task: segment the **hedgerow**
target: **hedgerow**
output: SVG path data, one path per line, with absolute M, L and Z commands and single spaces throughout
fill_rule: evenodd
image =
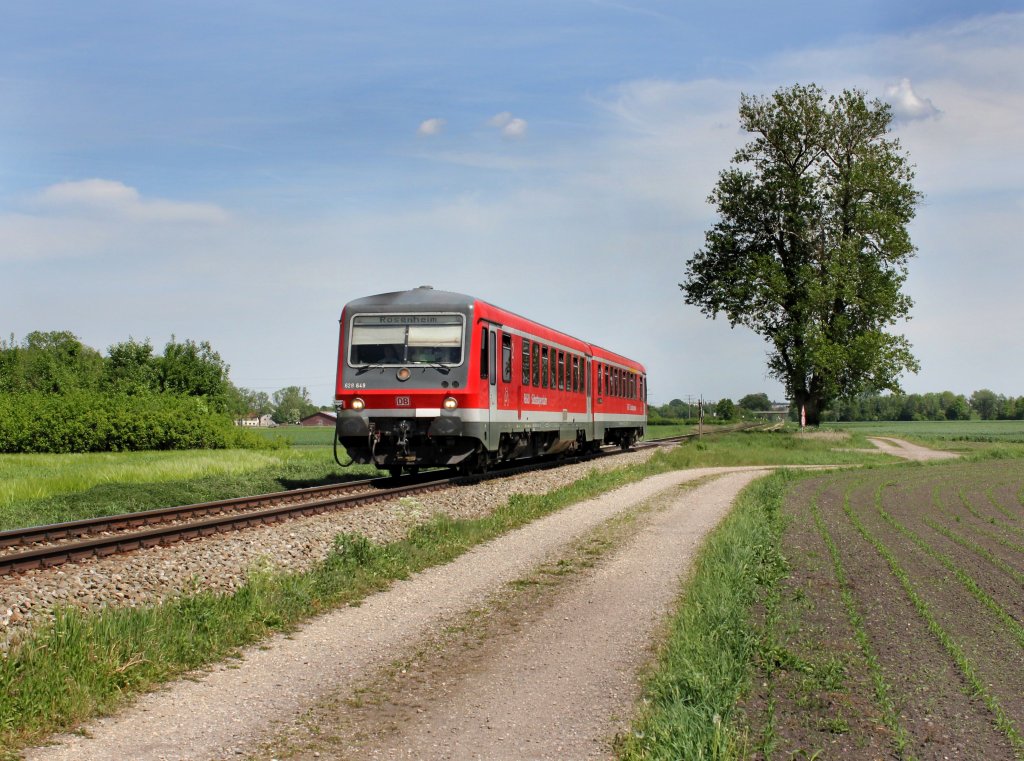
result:
M 78 391 L 65 394 L 28 393 L 0 394 L 0 453 L 60 453 L 247 447 L 267 446 L 262 439 L 236 427 L 227 415 L 212 412 L 201 397 L 172 394 L 146 394 L 136 395 Z

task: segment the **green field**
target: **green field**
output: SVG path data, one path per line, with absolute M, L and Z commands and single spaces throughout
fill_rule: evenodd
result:
M 319 446 L 300 445 L 261 450 L 198 450 L 194 451 L 0 455 L 0 530 L 106 515 L 134 512 L 171 505 L 186 504 L 371 477 L 380 473 L 368 465 L 341 468 L 335 463 L 329 441 Z M 344 449 L 338 455 L 345 461 Z
M 836 423 L 825 424 L 823 428 L 843 430 L 867 436 L 892 436 L 923 441 L 942 442 L 1024 443 L 1024 420 L 998 420 L 992 421 L 970 420 L 968 421 L 914 421 L 908 422 L 892 421 Z
M 331 446 L 333 442 L 334 430 L 333 426 L 279 426 L 281 427 L 252 429 L 258 434 L 270 441 L 277 441 L 284 442 L 293 446 Z

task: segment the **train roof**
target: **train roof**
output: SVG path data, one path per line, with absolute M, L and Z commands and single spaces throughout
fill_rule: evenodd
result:
M 464 310 L 479 300 L 469 295 L 440 290 L 436 290 L 429 286 L 421 286 L 415 289 L 372 295 L 351 301 L 346 305 L 346 309 L 389 309 L 397 307 L 403 308 L 408 307 Z
M 437 290 L 430 286 L 421 286 L 413 289 L 373 295 L 351 301 L 346 306 L 346 310 L 388 310 L 396 308 L 426 308 L 443 310 L 462 311 L 467 310 L 477 303 L 482 303 L 493 309 L 531 323 L 586 345 L 595 357 L 633 367 L 644 373 L 643 364 L 619 354 L 574 337 L 473 296 L 449 291 Z

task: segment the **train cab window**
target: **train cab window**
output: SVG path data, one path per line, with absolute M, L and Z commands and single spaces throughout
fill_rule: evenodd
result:
M 541 348 L 539 344 L 534 341 L 531 348 L 532 354 L 532 385 L 536 387 L 540 387 L 541 369 Z
M 512 339 L 511 335 L 503 333 L 501 337 L 502 351 L 502 381 L 508 383 L 512 381 L 513 363 L 513 354 Z
M 546 389 L 548 386 L 549 349 L 546 346 L 541 348 L 541 386 Z
M 564 390 L 566 386 L 565 381 L 565 356 L 564 352 L 560 351 L 558 352 L 557 381 L 557 389 Z
M 523 337 L 522 342 L 521 360 L 522 364 L 522 384 L 529 387 L 531 378 L 530 367 L 530 340 Z
M 416 364 L 454 366 L 462 364 L 465 332 L 463 315 L 441 314 L 431 317 L 430 324 L 425 324 L 420 314 L 362 314 L 353 316 L 346 339 L 349 349 L 348 361 L 350 366 L 363 368 L 397 366 Z

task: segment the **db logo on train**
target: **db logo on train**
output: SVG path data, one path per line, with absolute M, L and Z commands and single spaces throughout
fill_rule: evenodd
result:
M 396 407 L 410 407 L 411 405 L 410 396 L 395 396 L 395 403 Z

